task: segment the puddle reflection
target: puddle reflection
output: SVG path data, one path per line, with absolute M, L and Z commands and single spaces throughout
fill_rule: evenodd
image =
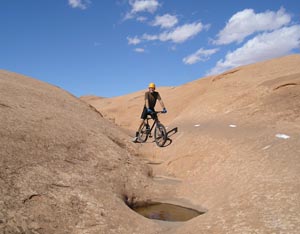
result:
M 157 203 L 152 203 L 137 207 L 131 208 L 135 211 L 146 218 L 159 220 L 166 221 L 181 222 L 186 221 L 205 213 L 196 210 L 175 205 L 166 203 L 161 203 L 155 202 Z

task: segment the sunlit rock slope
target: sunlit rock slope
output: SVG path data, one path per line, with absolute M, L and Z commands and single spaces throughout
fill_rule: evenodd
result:
M 159 116 L 161 120 L 168 128 L 168 132 L 177 127 L 178 133 L 170 132 L 170 139 L 165 147 L 159 148 L 152 141 L 135 145 L 144 159 L 150 160 L 155 176 L 174 177 L 182 182 L 174 185 L 172 195 L 164 199 L 175 200 L 186 200 L 195 206 L 201 206 L 207 209 L 207 213 L 171 229 L 168 233 L 239 233 L 281 233 L 292 234 L 300 233 L 300 179 L 300 55 L 296 54 L 246 66 L 236 68 L 217 76 L 202 78 L 178 87 L 158 87 L 168 110 L 168 114 Z M 142 91 L 120 97 L 101 99 L 94 99 L 89 103 L 101 112 L 105 118 L 118 125 L 133 136 L 138 124 L 143 102 L 144 89 Z

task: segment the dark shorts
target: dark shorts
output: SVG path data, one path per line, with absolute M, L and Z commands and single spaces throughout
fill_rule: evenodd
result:
M 151 118 L 156 119 L 157 118 L 157 114 L 155 113 L 154 113 L 151 115 L 147 113 L 147 109 L 148 108 L 144 107 L 141 115 L 141 119 L 145 119 L 149 116 L 151 116 Z M 154 108 L 149 108 L 153 111 L 155 111 Z

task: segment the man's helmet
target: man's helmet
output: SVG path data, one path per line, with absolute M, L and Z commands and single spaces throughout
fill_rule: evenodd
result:
M 148 87 L 148 88 L 152 88 L 155 89 L 155 84 L 154 83 L 150 83 Z

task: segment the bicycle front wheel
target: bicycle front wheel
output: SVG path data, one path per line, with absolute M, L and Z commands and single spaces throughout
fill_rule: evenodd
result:
M 147 126 L 144 122 L 143 124 L 139 131 L 138 138 L 139 142 L 146 142 L 146 141 L 148 138 L 149 133 L 147 129 Z
M 157 123 L 154 132 L 154 136 L 156 144 L 160 147 L 164 146 L 164 145 L 167 140 L 167 133 L 165 128 L 163 124 Z

